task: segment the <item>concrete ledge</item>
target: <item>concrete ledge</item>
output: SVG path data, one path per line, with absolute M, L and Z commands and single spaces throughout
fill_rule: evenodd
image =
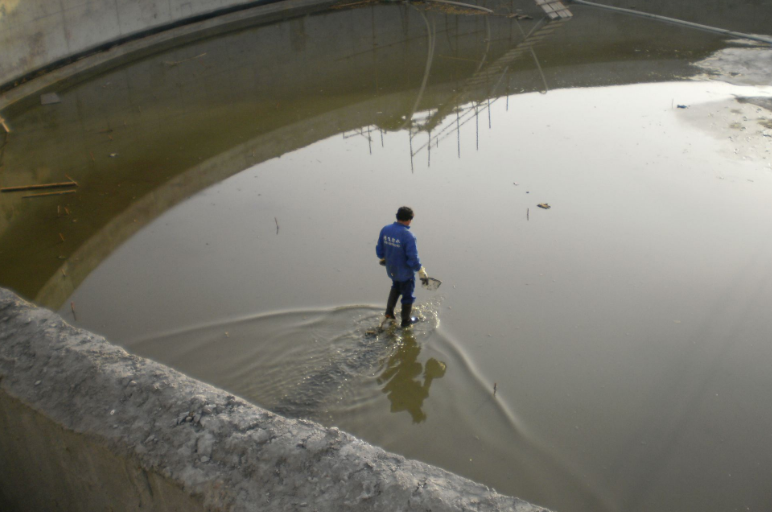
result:
M 101 2 L 78 0 L 61 0 L 55 3 L 48 0 L 6 0 L 0 4 L 0 45 L 4 50 L 0 55 L 0 88 L 25 81 L 38 72 L 62 61 L 79 58 L 115 44 L 120 44 L 180 26 L 205 20 L 213 17 L 279 1 L 279 0 L 120 0 L 113 2 Z
M 130 354 L 102 338 L 66 324 L 57 314 L 31 305 L 5 289 L 0 291 L 0 503 L 13 510 L 216 510 L 249 511 L 265 510 L 370 511 L 419 510 L 446 511 L 464 510 L 536 512 L 542 509 L 434 467 L 383 451 L 341 431 L 307 421 L 285 419 L 157 363 Z
M 199 39 L 224 30 L 235 30 L 258 23 L 270 23 L 323 10 L 333 5 L 337 0 L 278 0 L 272 4 L 251 6 L 254 2 L 249 2 L 246 7 L 235 12 L 224 9 L 212 12 L 210 16 L 203 20 L 192 19 L 158 32 L 154 32 L 143 36 L 119 41 L 112 39 L 105 40 L 102 45 L 90 52 L 69 54 L 58 60 L 49 62 L 43 67 L 26 69 L 27 76 L 23 78 L 17 77 L 18 83 L 13 82 L 3 83 L 3 78 L 0 73 L 0 111 L 34 94 L 39 94 L 55 84 L 59 86 L 70 85 L 78 80 L 79 75 L 102 72 L 114 66 Z

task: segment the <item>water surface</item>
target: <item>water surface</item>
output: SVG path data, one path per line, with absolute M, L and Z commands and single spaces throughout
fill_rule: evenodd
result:
M 705 72 L 693 64 L 729 44 L 713 35 L 595 10 L 574 8 L 574 19 L 557 25 L 543 22 L 534 5 L 520 6 L 533 20 L 460 16 L 399 6 L 369 7 L 222 34 L 115 69 L 59 91 L 62 104 L 44 107 L 28 103 L 5 115 L 13 127 L 3 154 L 3 186 L 73 177 L 81 184 L 76 194 L 54 198 L 3 198 L 0 282 L 144 356 L 153 358 L 282 413 L 337 426 L 389 450 L 426 461 L 558 511 L 765 510 L 772 504 L 769 387 L 769 276 L 772 176 L 770 82 L 745 85 L 689 77 Z M 378 232 L 404 203 L 413 207 L 420 255 L 430 274 L 444 280 L 439 292 L 417 291 L 423 322 L 410 333 L 394 330 L 372 337 L 390 285 L 373 252 Z M 546 28 L 531 54 L 521 37 Z M 707 9 L 703 22 L 716 21 L 716 10 Z

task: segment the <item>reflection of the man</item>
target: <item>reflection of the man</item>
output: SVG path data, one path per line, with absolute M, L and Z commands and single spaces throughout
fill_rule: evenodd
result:
M 420 347 L 411 331 L 404 331 L 402 343 L 396 353 L 390 357 L 384 370 L 377 380 L 379 384 L 385 384 L 382 391 L 387 394 L 391 404 L 391 412 L 409 411 L 414 423 L 418 423 L 426 420 L 426 415 L 422 410 L 423 401 L 429 396 L 429 389 L 433 380 L 444 376 L 446 369 L 446 364 L 431 357 L 425 364 L 425 368 L 417 360 L 420 353 Z M 423 370 L 423 384 L 419 381 Z

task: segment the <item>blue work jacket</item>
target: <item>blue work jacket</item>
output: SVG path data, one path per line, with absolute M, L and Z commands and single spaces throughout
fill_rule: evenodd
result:
M 398 222 L 386 226 L 381 230 L 376 248 L 376 254 L 378 258 L 385 258 L 387 274 L 393 281 L 405 281 L 414 278 L 414 273 L 421 269 L 416 243 L 416 237 L 410 232 L 409 227 Z

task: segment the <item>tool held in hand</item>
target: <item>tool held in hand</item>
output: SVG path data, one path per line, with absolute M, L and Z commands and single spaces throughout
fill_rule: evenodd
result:
M 439 279 L 433 278 L 428 276 L 424 267 L 421 267 L 418 273 L 423 288 L 428 290 L 433 291 L 437 290 L 442 283 Z

